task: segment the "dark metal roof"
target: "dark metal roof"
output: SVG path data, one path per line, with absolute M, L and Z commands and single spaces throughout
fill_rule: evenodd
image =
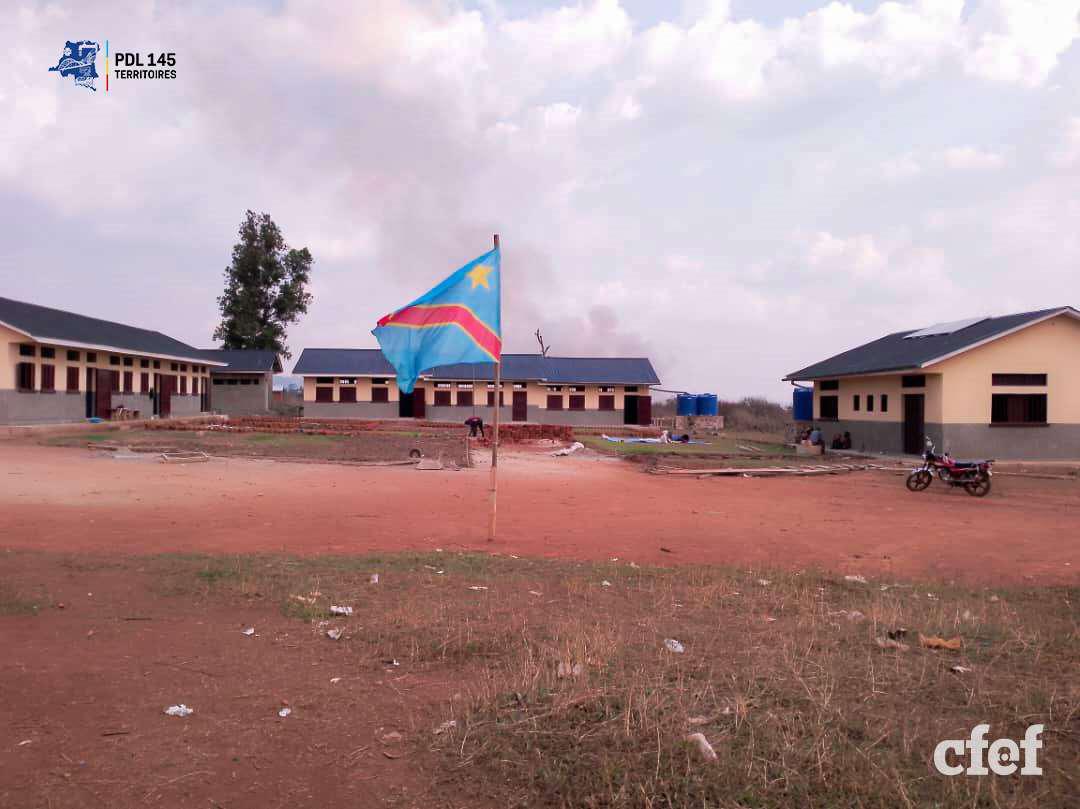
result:
M 211 363 L 218 362 L 203 356 L 200 350 L 158 332 L 60 310 L 0 297 L 0 322 L 31 337 L 38 342 L 75 345 L 104 350 L 112 350 Z
M 659 384 L 659 380 L 648 358 L 606 358 L 544 357 L 534 354 L 503 354 L 502 377 L 507 380 L 542 380 L 555 383 L 634 384 Z M 361 375 L 394 376 L 394 370 L 379 349 L 304 349 L 292 373 L 300 375 Z M 424 375 L 433 378 L 470 380 L 491 380 L 494 375 L 494 363 L 458 364 L 441 366 L 425 371 Z
M 949 334 L 905 339 L 906 335 L 914 333 L 918 328 L 894 333 L 788 374 L 784 380 L 809 380 L 829 377 L 916 369 L 1033 323 L 1063 313 L 1080 318 L 1080 312 L 1070 307 L 1056 308 L 989 318 Z
M 298 375 L 360 375 L 393 376 L 395 371 L 379 349 L 350 349 L 304 348 L 291 373 Z
M 239 372 L 262 373 L 282 373 L 282 365 L 279 357 L 275 351 L 251 349 L 244 350 L 214 349 L 201 349 L 199 353 L 208 359 L 229 364 L 228 367 L 215 369 L 217 373 Z

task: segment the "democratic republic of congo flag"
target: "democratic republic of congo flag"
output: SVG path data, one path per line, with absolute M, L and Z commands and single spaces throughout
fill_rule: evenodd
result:
M 408 305 L 380 319 L 373 332 L 386 359 L 394 366 L 400 391 L 410 393 L 420 373 L 436 366 L 457 363 L 490 363 L 499 361 L 501 353 L 500 253 L 498 247 L 460 268 L 438 285 Z

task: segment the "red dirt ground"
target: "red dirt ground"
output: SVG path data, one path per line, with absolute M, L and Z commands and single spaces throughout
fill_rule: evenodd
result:
M 998 476 L 991 496 L 980 500 L 936 483 L 925 493 L 910 494 L 897 474 L 877 472 L 799 479 L 678 479 L 647 475 L 631 464 L 592 454 L 556 459 L 540 453 L 515 452 L 500 460 L 499 541 L 486 543 L 488 469 L 420 472 L 409 467 L 370 468 L 263 461 L 232 458 L 184 466 L 164 465 L 147 458 L 123 460 L 88 451 L 0 442 L 0 547 L 58 551 L 110 551 L 128 554 L 171 551 L 242 553 L 260 550 L 304 554 L 405 550 L 467 549 L 543 557 L 632 560 L 642 564 L 762 564 L 986 583 L 1072 583 L 1078 580 L 1080 548 L 1065 538 L 1080 509 L 1080 486 L 1076 482 Z
M 161 592 L 161 577 L 144 569 L 141 562 L 129 564 L 49 555 L 4 561 L 9 572 L 18 567 L 16 578 L 47 584 L 50 602 L 37 616 L 0 617 L 0 805 L 6 809 L 73 809 L 87 807 L 234 807 L 447 806 L 431 792 L 436 756 L 384 740 L 394 731 L 413 744 L 441 722 L 450 684 L 439 670 L 388 669 L 365 657 L 356 645 L 330 643 L 319 628 L 285 617 L 262 598 L 239 604 L 199 593 Z M 196 710 L 189 719 L 164 716 L 164 708 L 182 701 Z M 294 713 L 285 719 L 277 714 L 285 701 Z M 240 628 L 257 626 L 256 637 L 243 637 Z

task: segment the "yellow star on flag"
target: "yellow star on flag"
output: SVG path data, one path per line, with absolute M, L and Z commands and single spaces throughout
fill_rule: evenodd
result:
M 493 270 L 491 266 L 479 264 L 466 274 L 472 283 L 471 289 L 476 289 L 479 285 L 490 290 L 491 288 L 488 281 L 488 277 Z

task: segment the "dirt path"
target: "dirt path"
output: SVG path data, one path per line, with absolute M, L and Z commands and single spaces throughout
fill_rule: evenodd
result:
M 476 549 L 543 557 L 634 560 L 639 563 L 817 566 L 835 570 L 986 582 L 1077 582 L 1080 569 L 1080 548 L 1063 531 L 1080 514 L 1080 487 L 1075 482 L 998 477 L 993 494 L 982 501 L 936 485 L 923 494 L 908 493 L 897 475 L 875 472 L 807 479 L 675 479 L 644 475 L 633 465 L 594 455 L 555 459 L 540 454 L 510 453 L 500 465 L 499 543 L 485 542 L 487 469 L 456 472 L 421 472 L 408 468 L 365 468 L 234 459 L 187 466 L 164 465 L 145 459 L 123 461 L 82 450 L 38 447 L 0 441 L 0 548 L 137 553 L 168 551 L 334 553 L 410 549 Z

